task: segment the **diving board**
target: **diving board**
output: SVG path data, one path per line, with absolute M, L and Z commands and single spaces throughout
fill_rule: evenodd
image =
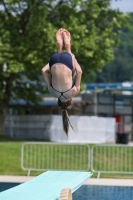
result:
M 65 188 L 70 188 L 72 192 L 72 193 L 82 186 L 84 182 L 92 176 L 92 172 L 86 172 L 68 171 L 47 171 L 29 181 L 28 181 L 13 188 L 7 190 L 0 193 L 0 200 L 58 200 L 61 190 Z

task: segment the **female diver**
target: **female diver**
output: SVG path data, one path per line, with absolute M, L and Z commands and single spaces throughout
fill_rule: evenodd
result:
M 68 116 L 67 110 L 72 108 L 72 97 L 76 96 L 79 92 L 80 90 L 80 84 L 81 80 L 82 72 L 81 68 L 72 52 L 71 51 L 71 46 L 70 42 L 71 38 L 70 37 L 70 33 L 66 30 L 61 28 L 57 31 L 56 35 L 56 39 L 58 48 L 58 52 L 55 53 L 51 56 L 48 64 L 42 68 L 42 73 L 43 75 L 49 91 L 51 95 L 57 98 L 58 98 L 58 105 L 61 109 L 62 113 L 63 127 L 66 134 L 68 135 L 69 126 L 70 122 Z M 66 51 L 67 52 L 62 52 L 63 45 L 63 41 Z M 49 75 L 49 71 L 51 71 L 51 76 Z M 75 77 L 75 81 L 73 81 L 74 76 Z

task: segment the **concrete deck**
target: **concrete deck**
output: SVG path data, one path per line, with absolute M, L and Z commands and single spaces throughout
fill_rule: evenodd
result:
M 132 186 L 133 188 L 133 179 L 118 179 L 98 178 L 100 179 L 95 178 L 92 178 L 88 179 L 85 183 L 85 185 L 102 185 L 117 186 Z M 0 175 L 0 182 L 7 182 L 22 183 L 32 179 L 33 178 L 35 177 L 31 176 L 14 176 Z
M 8 175 L 10 176 L 6 175 L 0 175 L 0 182 L 7 182 L 18 183 L 22 183 L 32 179 L 33 178 L 35 177 L 31 176 L 12 176 Z
M 101 185 L 116 186 L 132 186 L 133 188 L 133 179 L 113 179 L 109 178 L 111 179 L 105 178 L 98 178 L 100 179 L 94 178 L 90 178 L 90 179 L 86 181 L 85 186 L 86 184 L 89 185 Z

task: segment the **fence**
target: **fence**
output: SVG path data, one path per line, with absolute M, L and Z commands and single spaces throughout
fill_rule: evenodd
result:
M 91 170 L 98 173 L 98 178 L 100 175 L 100 173 L 107 173 L 126 174 L 133 174 L 133 146 L 119 145 L 93 145 L 91 149 Z
M 27 142 L 22 145 L 21 156 L 21 166 L 23 170 L 27 170 L 29 176 L 30 172 L 31 171 L 35 171 L 54 170 L 65 170 L 88 171 L 90 162 L 90 147 L 86 144 L 72 144 L 66 143 L 68 144 L 61 143 L 57 143 L 31 142 Z
M 67 170 L 86 171 L 90 170 L 97 173 L 99 178 L 101 173 L 133 174 L 133 146 L 121 145 L 94 145 L 90 148 L 89 144 L 65 143 L 57 143 L 31 142 L 27 142 L 22 145 L 21 156 L 21 166 L 23 170 L 27 170 L 29 176 L 31 171 L 35 171 L 58 170 Z

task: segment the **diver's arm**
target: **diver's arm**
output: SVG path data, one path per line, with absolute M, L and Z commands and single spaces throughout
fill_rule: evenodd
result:
M 75 58 L 73 58 L 73 62 L 76 73 L 75 86 L 77 90 L 77 93 L 79 93 L 80 89 L 80 85 L 82 74 L 82 70 L 79 64 Z
M 50 70 L 49 63 L 47 65 L 42 68 L 42 72 L 43 76 L 49 90 L 51 83 L 51 78 L 48 72 Z

